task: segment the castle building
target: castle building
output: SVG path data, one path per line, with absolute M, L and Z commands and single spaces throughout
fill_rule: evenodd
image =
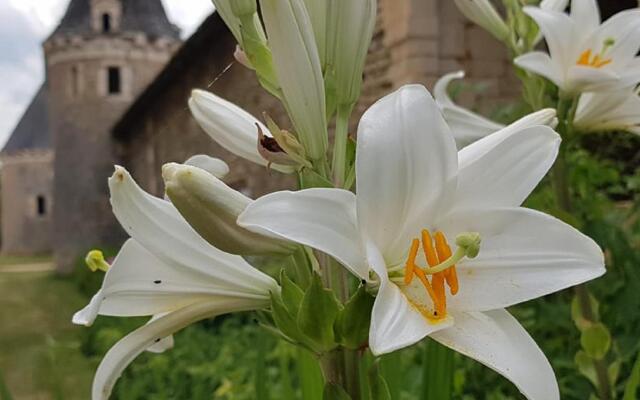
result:
M 208 154 L 225 160 L 232 168 L 226 183 L 252 197 L 295 185 L 295 180 L 233 156 L 210 140 L 195 123 L 186 105 L 192 88 L 207 89 L 259 116 L 265 110 L 283 126 L 288 125 L 280 103 L 260 88 L 253 72 L 234 61 L 235 41 L 219 16 L 213 13 L 185 43 L 181 44 L 177 30 L 168 20 L 160 0 L 71 0 L 62 21 L 45 43 L 46 80 L 28 108 L 0 155 L 2 254 L 34 254 L 54 251 L 60 272 L 69 272 L 75 259 L 91 248 L 117 246 L 126 238 L 111 213 L 108 197 L 107 178 L 112 174 L 114 162 L 125 165 L 144 188 L 155 195 L 163 196 L 160 168 L 165 162 L 181 162 L 195 154 Z M 488 34 L 465 19 L 451 0 L 378 0 L 378 20 L 365 71 L 362 99 L 354 115 L 352 126 L 354 131 L 360 114 L 375 100 L 406 83 L 416 82 L 431 88 L 440 75 L 463 68 L 467 73 L 467 82 L 484 84 L 486 90 L 480 93 L 467 93 L 462 100 L 464 104 L 487 111 L 501 101 L 513 98 L 519 86 L 512 75 L 510 62 L 503 47 Z M 618 11 L 636 0 L 617 0 L 604 3 Z

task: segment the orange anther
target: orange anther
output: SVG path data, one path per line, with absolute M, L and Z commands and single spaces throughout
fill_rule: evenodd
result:
M 409 285 L 413 279 L 414 273 L 416 269 L 415 262 L 419 246 L 419 240 L 415 238 L 412 242 L 407 261 L 406 260 L 404 281 L 405 285 Z
M 447 242 L 445 235 L 441 232 L 436 232 L 435 236 L 436 248 L 438 256 L 439 262 L 443 262 L 453 255 L 451 249 Z M 456 267 L 453 265 L 444 272 L 447 283 L 450 288 L 451 294 L 454 295 L 458 292 L 459 287 L 458 283 Z
M 423 270 L 419 268 L 415 268 L 415 274 L 419 279 L 427 291 L 427 292 L 429 296 L 435 305 L 437 303 L 437 299 L 436 294 L 432 286 L 428 280 Z
M 592 53 L 590 49 L 589 49 L 581 53 L 581 54 L 577 62 L 578 65 L 583 65 L 587 66 L 590 64 L 591 54 Z
M 422 242 L 423 250 L 425 254 L 425 257 L 429 266 L 433 267 L 439 263 L 436 253 L 435 249 L 434 249 L 431 236 L 428 230 L 422 229 Z

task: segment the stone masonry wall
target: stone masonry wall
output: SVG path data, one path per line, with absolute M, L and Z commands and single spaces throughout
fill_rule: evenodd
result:
M 51 247 L 53 192 L 53 155 L 52 151 L 34 150 L 3 157 L 0 173 L 2 214 L 2 254 L 9 255 L 30 255 L 51 252 Z
M 45 43 L 50 99 L 49 110 L 55 150 L 55 176 L 54 193 L 56 201 L 54 212 L 54 244 L 56 263 L 61 271 L 68 271 L 76 258 L 88 249 L 96 246 L 117 245 L 123 234 L 112 214 L 109 202 L 107 179 L 112 173 L 115 161 L 112 138 L 110 133 L 111 127 L 167 62 L 175 48 L 173 44 L 162 39 L 150 41 L 142 34 L 125 34 L 118 35 L 81 37 L 77 36 L 55 36 Z M 119 67 L 121 71 L 121 94 L 107 94 L 108 67 Z

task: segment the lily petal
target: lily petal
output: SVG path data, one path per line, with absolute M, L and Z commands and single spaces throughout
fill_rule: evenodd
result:
M 450 327 L 454 322 L 452 318 L 448 317 L 436 323 L 430 323 L 407 299 L 397 286 L 389 280 L 384 260 L 380 252 L 373 243 L 369 242 L 367 246 L 367 256 L 371 266 L 380 279 L 380 287 L 373 306 L 369 338 L 369 346 L 374 355 L 386 354 L 414 344 L 433 332 Z
M 538 51 L 533 51 L 517 57 L 514 60 L 515 65 L 534 73 L 545 77 L 557 85 L 562 85 L 562 74 L 557 65 L 553 61 L 548 54 Z
M 621 77 L 615 72 L 610 69 L 601 68 L 601 69 L 578 65 L 574 65 L 569 68 L 568 75 L 571 77 L 563 88 L 566 92 L 573 93 L 588 91 L 606 91 L 617 90 L 624 83 L 619 81 Z
M 205 155 L 195 155 L 186 160 L 184 164 L 200 168 L 208 172 L 212 175 L 219 179 L 223 179 L 230 171 L 229 166 L 223 160 Z
M 505 127 L 480 115 L 455 104 L 448 94 L 447 88 L 451 81 L 455 79 L 460 79 L 464 77 L 464 71 L 458 71 L 452 73 L 446 74 L 437 81 L 434 87 L 434 97 L 438 105 L 441 109 L 442 113 L 454 136 L 458 148 L 461 148 L 479 139 L 497 131 Z
M 545 10 L 538 7 L 526 6 L 522 10 L 533 19 L 538 25 L 543 34 L 553 60 L 558 60 L 564 68 L 575 63 L 576 58 L 572 47 L 576 34 L 576 29 L 574 21 L 565 13 Z
M 128 317 L 154 315 L 173 311 L 191 304 L 215 298 L 250 299 L 268 304 L 268 291 L 260 294 L 236 292 L 222 281 L 218 281 L 215 267 L 205 271 L 194 270 L 181 265 L 169 265 L 153 255 L 133 239 L 129 239 L 122 247 L 112 266 L 105 275 L 101 290 L 96 294 L 87 307 L 74 315 L 73 323 L 90 326 L 98 315 Z M 255 270 L 255 273 L 261 275 L 259 271 Z
M 296 192 L 284 191 L 269 194 L 257 200 L 247 207 L 237 220 L 239 225 L 253 232 L 280 239 L 286 239 L 312 247 L 334 257 L 361 279 L 369 280 L 367 263 L 360 244 L 360 239 L 356 224 L 356 199 L 354 194 L 346 190 L 315 188 Z
M 561 141 L 560 136 L 547 126 L 535 126 L 522 129 L 517 125 L 505 129 L 470 145 L 459 152 L 458 186 L 454 209 L 509 206 L 515 207 L 520 205 L 533 190 L 546 174 L 555 161 Z M 554 116 L 556 111 L 550 111 Z
M 109 180 L 113 212 L 127 233 L 147 250 L 163 262 L 172 267 L 182 269 L 186 268 L 210 276 L 214 276 L 219 284 L 240 295 L 264 297 L 266 293 L 277 288 L 276 282 L 268 276 L 258 271 L 240 257 L 222 252 L 209 244 L 195 232 L 191 226 L 186 222 L 171 203 L 152 196 L 142 190 L 135 182 L 127 171 L 121 167 L 116 167 L 115 173 Z
M 455 189 L 455 176 L 457 169 L 457 154 L 453 137 L 437 105 L 427 90 L 422 85 L 407 85 L 378 101 L 366 111 L 359 124 L 356 162 L 357 188 L 357 213 L 360 232 L 366 232 L 391 264 L 400 260 L 406 252 L 409 239 L 419 233 L 423 223 L 432 219 L 447 205 Z
M 455 323 L 453 327 L 438 331 L 432 334 L 431 338 L 452 349 L 478 361 L 509 379 L 522 393 L 529 400 L 551 400 L 560 399 L 559 388 L 551 365 L 541 350 L 516 319 L 503 309 L 499 309 L 482 313 L 463 313 L 455 315 Z
M 482 239 L 479 255 L 474 259 L 465 259 L 457 264 L 460 291 L 448 300 L 451 311 L 484 311 L 506 307 L 539 297 L 594 279 L 605 273 L 603 253 L 594 241 L 566 223 L 543 213 L 525 208 L 498 208 L 488 209 L 464 210 L 452 213 L 441 221 L 439 227 L 450 238 L 462 232 L 479 232 Z
M 194 90 L 189 101 L 189 107 L 194 117 L 203 130 L 217 143 L 225 149 L 238 156 L 260 165 L 267 166 L 268 162 L 258 152 L 258 126 L 266 135 L 271 136 L 269 130 L 262 123 L 247 112 L 234 104 L 211 93 L 201 90 Z M 284 173 L 290 173 L 294 171 L 293 167 L 276 164 L 272 164 L 272 168 Z
M 196 303 L 156 319 L 130 333 L 114 345 L 107 353 L 100 364 L 93 381 L 92 400 L 107 400 L 117 380 L 128 365 L 141 353 L 151 347 L 159 341 L 193 323 L 200 320 L 231 312 L 250 310 L 256 308 L 251 301 L 242 304 L 229 300 L 216 300 Z
M 580 28 L 582 30 L 586 32 L 592 31 L 598 28 L 601 20 L 598 5 L 596 0 L 583 0 L 577 1 L 573 0 L 571 4 L 570 16 Z

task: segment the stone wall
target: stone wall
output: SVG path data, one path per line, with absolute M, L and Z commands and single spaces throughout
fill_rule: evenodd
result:
M 217 15 L 213 15 L 180 52 L 159 79 L 128 113 L 131 117 L 115 131 L 121 142 L 120 150 L 121 160 L 141 186 L 155 195 L 163 196 L 164 190 L 160 173 L 162 165 L 168 162 L 182 162 L 194 154 L 205 154 L 222 159 L 228 163 L 231 171 L 224 180 L 231 186 L 254 198 L 275 190 L 292 187 L 295 182 L 293 178 L 265 168 L 235 156 L 219 146 L 203 132 L 192 117 L 187 104 L 192 89 L 197 88 L 208 90 L 238 105 L 256 116 L 266 111 L 284 128 L 289 126 L 278 100 L 265 92 L 256 80 L 254 72 L 235 62 L 233 56 L 235 41 Z
M 2 230 L 2 255 L 28 255 L 49 253 L 51 249 L 53 194 L 53 151 L 34 150 L 2 157 L 2 167 L 0 171 Z
M 77 36 L 54 36 L 45 43 L 49 92 L 50 122 L 54 138 L 55 160 L 54 194 L 56 201 L 54 211 L 54 246 L 57 265 L 62 272 L 70 269 L 75 258 L 90 247 L 119 244 L 123 234 L 111 212 L 107 183 L 115 162 L 113 143 L 110 131 L 112 126 L 164 66 L 174 51 L 176 43 L 162 39 L 149 40 L 144 34 L 123 33 L 104 36 L 99 35 Z M 108 71 L 111 66 L 120 68 L 121 91 L 117 94 L 108 94 Z

